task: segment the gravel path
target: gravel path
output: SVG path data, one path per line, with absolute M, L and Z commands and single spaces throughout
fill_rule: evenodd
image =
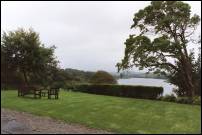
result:
M 27 113 L 23 112 L 19 112 L 7 109 L 1 108 L 1 134 L 112 134 L 109 132 L 101 130 L 91 129 L 81 125 L 73 124 L 68 124 L 63 122 L 59 120 L 55 120 L 48 117 L 45 117 L 37 116 Z

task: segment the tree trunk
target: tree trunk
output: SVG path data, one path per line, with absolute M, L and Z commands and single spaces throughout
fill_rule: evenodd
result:
M 28 79 L 26 73 L 26 72 L 23 68 L 23 73 L 26 85 L 29 85 Z
M 195 95 L 195 88 L 193 80 L 192 70 L 192 66 L 190 61 L 184 57 L 182 61 L 182 67 L 184 72 L 183 76 L 185 77 L 183 79 L 185 80 L 184 84 L 187 88 L 186 87 L 187 95 L 187 96 L 192 97 L 196 96 Z

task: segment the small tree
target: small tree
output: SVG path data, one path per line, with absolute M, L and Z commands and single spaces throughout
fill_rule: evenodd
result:
M 97 71 L 92 77 L 90 80 L 91 83 L 98 84 L 117 84 L 117 82 L 115 78 L 107 72 L 103 71 Z

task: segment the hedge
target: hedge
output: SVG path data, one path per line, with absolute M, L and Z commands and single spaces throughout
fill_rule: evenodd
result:
M 75 85 L 73 91 L 77 91 L 82 92 L 95 94 L 102 95 L 116 96 L 123 97 L 139 98 L 148 99 L 155 99 L 159 96 L 161 96 L 163 92 L 163 88 L 161 87 L 142 86 L 140 86 L 124 85 L 108 84 L 81 84 L 79 85 Z

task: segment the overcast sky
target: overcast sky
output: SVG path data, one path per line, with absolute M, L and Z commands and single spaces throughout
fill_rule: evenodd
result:
M 65 2 L 34 2 L 30 1 L 24 2 L 14 2 L 1 2 L 1 31 L 15 30 L 20 27 L 27 28 L 31 27 L 40 34 L 41 41 L 47 46 L 55 45 L 57 48 L 55 54 L 60 62 L 60 66 L 63 68 L 72 68 L 91 71 L 102 70 L 111 71 L 116 71 L 115 65 L 124 57 L 124 43 L 129 34 L 133 33 L 133 30 L 129 30 L 133 22 L 133 16 L 138 10 L 147 6 L 151 2 L 145 1 L 140 1 L 128 2 L 122 1 L 103 2 L 99 1 L 91 2 L 92 1 L 86 2 L 77 1 L 73 2 L 69 1 Z M 201 16 L 201 1 L 195 2 L 188 2 L 192 8 L 192 12 Z

